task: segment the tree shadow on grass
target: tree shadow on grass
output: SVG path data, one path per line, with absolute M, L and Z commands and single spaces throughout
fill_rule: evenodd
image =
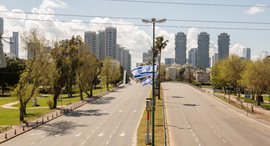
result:
M 98 112 L 101 110 L 76 110 L 71 112 L 70 112 L 67 114 L 64 115 L 67 117 L 74 117 L 89 116 L 97 116 L 108 115 L 108 113 L 102 113 Z
M 111 97 L 103 97 L 99 98 L 95 98 L 95 100 L 88 103 L 91 104 L 107 104 L 111 102 L 111 100 L 115 99 L 117 98 Z
M 73 122 L 69 121 L 59 121 L 55 122 L 52 122 L 45 124 L 40 127 L 37 128 L 37 130 L 40 130 L 46 132 L 47 136 L 61 136 L 66 135 L 72 133 L 72 130 L 76 129 L 78 127 L 85 127 L 88 125 L 79 125 Z

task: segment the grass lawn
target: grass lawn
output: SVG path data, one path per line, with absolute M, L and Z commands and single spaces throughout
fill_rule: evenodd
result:
M 155 120 L 155 145 L 158 146 L 164 145 L 164 131 L 163 114 L 163 105 L 162 100 L 156 99 L 156 103 Z M 147 111 L 145 110 L 138 129 L 137 134 L 137 145 L 140 146 L 145 146 L 145 135 L 147 132 Z M 150 135 L 152 132 L 152 125 L 150 125 Z M 152 94 L 151 95 L 150 93 L 149 98 L 152 98 Z M 163 98 L 162 95 L 161 98 Z
M 74 103 L 82 99 L 80 99 L 80 94 L 78 93 L 75 94 L 74 95 L 73 93 L 72 98 L 70 98 L 69 99 L 68 94 L 63 94 L 62 96 L 62 104 L 63 106 L 70 103 L 71 100 L 71 103 Z M 37 100 L 37 104 L 39 104 L 39 107 L 47 107 L 48 105 L 46 104 L 48 100 L 54 101 L 53 100 L 53 95 L 48 95 L 50 96 L 42 97 L 38 98 Z M 94 90 L 93 91 L 93 95 L 97 95 L 97 94 L 101 93 L 101 91 L 100 87 Z M 27 105 L 27 108 L 31 108 L 32 106 L 33 99 L 29 101 Z M 104 84 L 102 91 L 102 92 L 107 91 L 107 89 Z M 61 101 L 58 101 L 57 102 L 57 106 L 61 106 Z M 20 107 L 20 105 L 18 104 L 16 104 L 11 107 Z M 84 92 L 83 95 L 84 99 L 85 99 L 87 95 Z M 109 89 L 111 89 L 114 87 L 111 85 L 110 84 Z M 60 100 L 61 98 L 61 93 L 58 98 Z
M 2 108 L 0 107 L 0 121 L 0 125 L 17 125 L 21 123 L 19 120 L 19 109 L 10 109 Z M 26 121 L 35 119 L 46 114 L 54 111 L 58 109 L 40 108 L 42 109 L 26 109 L 27 116 L 26 114 L 25 119 Z M 14 97 L 4 95 L 6 96 L 0 96 L 0 105 L 1 107 L 1 105 L 13 102 L 18 100 Z M 39 103 L 41 107 L 45 107 L 47 106 L 46 102 L 53 99 L 53 97 L 51 94 L 50 96 L 38 98 L 38 105 Z M 71 98 L 71 102 L 73 103 L 80 100 L 80 95 L 78 94 L 73 94 L 73 98 Z M 63 99 L 62 104 L 65 105 L 65 104 L 70 102 L 70 100 L 67 96 L 66 94 L 62 96 Z M 101 92 L 100 88 L 95 90 L 93 90 L 93 94 L 95 95 Z M 27 107 L 32 107 L 32 102 L 27 103 Z M 106 91 L 105 85 L 104 88 L 102 90 L 103 92 Z M 58 106 L 60 105 L 61 107 L 61 102 L 58 102 Z M 19 104 L 16 104 L 15 107 L 19 107 Z M 113 87 L 112 88 L 111 84 L 109 88 L 112 89 Z M 86 95 L 84 92 L 84 97 L 85 99 Z M 59 99 L 61 97 L 60 95 Z

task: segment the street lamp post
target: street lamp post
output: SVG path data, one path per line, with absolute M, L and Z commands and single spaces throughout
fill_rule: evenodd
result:
M 153 18 L 150 20 L 142 19 L 142 22 L 145 23 L 153 23 L 153 52 L 152 50 L 153 54 L 152 63 L 153 63 L 153 67 L 152 82 L 152 99 L 153 103 L 152 108 L 153 112 L 152 110 L 152 146 L 154 146 L 154 124 L 155 126 L 154 122 L 154 118 L 155 104 L 154 89 L 155 82 L 154 81 L 155 76 L 154 67 L 155 69 L 154 65 L 155 61 L 154 62 L 155 54 L 155 49 L 154 51 L 155 47 L 155 23 L 163 23 L 167 20 L 165 19 L 157 20 L 154 18 Z

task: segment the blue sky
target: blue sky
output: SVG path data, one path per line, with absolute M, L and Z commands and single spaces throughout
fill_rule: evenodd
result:
M 108 1 L 102 0 L 44 0 L 0 0 L 0 11 L 8 10 L 9 11 L 36 12 L 44 12 L 70 14 L 80 15 L 103 16 L 136 17 L 134 18 L 155 18 L 160 19 L 165 18 L 169 19 L 192 20 L 227 21 L 270 22 L 269 16 L 270 12 L 270 7 L 263 7 L 258 10 L 248 7 L 223 7 L 182 5 L 137 3 Z M 196 35 L 200 32 L 204 31 L 210 34 L 211 43 L 210 46 L 210 55 L 217 51 L 216 45 L 217 43 L 217 37 L 220 33 L 225 32 L 229 34 L 231 38 L 231 53 L 235 53 L 242 56 L 242 47 L 251 47 L 253 59 L 261 55 L 262 51 L 270 50 L 269 31 L 253 31 L 210 29 L 197 29 L 196 27 L 249 28 L 261 28 L 270 29 L 270 25 L 246 24 L 211 23 L 179 22 L 167 21 L 166 23 L 157 25 L 157 34 L 156 36 L 162 35 L 171 42 L 164 52 L 164 57 L 174 57 L 174 34 L 181 31 L 188 34 L 188 50 L 196 46 Z M 136 26 L 136 24 L 142 24 L 141 20 L 123 19 L 86 18 L 80 17 L 75 17 L 53 16 L 41 17 L 25 15 L 26 16 L 9 14 L 0 12 L 0 17 L 14 17 L 46 19 L 61 20 L 80 20 L 86 22 L 103 22 L 110 23 L 118 28 L 118 43 L 130 50 L 132 57 L 132 67 L 135 67 L 135 62 L 141 62 L 142 52 L 150 48 L 152 41 L 152 30 L 151 25 L 147 26 Z M 92 30 L 96 31 L 110 25 L 84 24 L 74 24 L 68 23 L 55 24 L 52 22 L 40 22 L 17 20 L 5 20 L 5 36 L 11 36 L 13 31 L 19 31 L 33 27 L 45 32 L 49 37 L 70 38 L 72 34 L 76 34 L 83 35 L 83 31 Z M 207 0 L 202 1 L 196 0 L 170 0 L 170 2 L 203 3 L 228 4 L 241 5 L 250 5 L 254 6 L 258 4 L 270 6 L 270 0 L 229 0 L 225 1 Z M 158 26 L 188 26 L 191 28 L 176 28 L 158 27 Z M 112 23 L 120 23 L 135 24 L 131 26 L 125 26 L 115 25 Z M 5 46 L 5 52 L 9 51 L 7 44 Z M 147 0 L 150 1 L 162 1 L 160 0 Z M 20 53 L 22 58 L 24 53 Z

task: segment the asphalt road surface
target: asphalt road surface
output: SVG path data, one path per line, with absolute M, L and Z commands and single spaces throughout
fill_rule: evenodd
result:
M 139 83 L 132 82 L 132 85 L 128 85 L 124 88 L 111 93 L 103 97 L 81 107 L 68 114 L 62 116 L 39 127 L 17 137 L 2 144 L 4 146 L 44 146 L 48 145 L 53 146 L 79 146 L 83 145 L 88 146 L 129 146 L 136 145 L 136 131 L 142 115 L 145 105 L 145 98 L 150 94 L 150 86 L 143 86 Z
M 164 91 L 165 101 L 169 132 L 170 142 L 171 146 L 208 146 L 224 146 L 228 145 L 233 146 L 270 146 L 270 129 L 240 115 L 239 112 L 235 112 L 233 107 L 227 105 L 214 98 L 187 85 L 179 83 L 164 83 L 162 84 Z

